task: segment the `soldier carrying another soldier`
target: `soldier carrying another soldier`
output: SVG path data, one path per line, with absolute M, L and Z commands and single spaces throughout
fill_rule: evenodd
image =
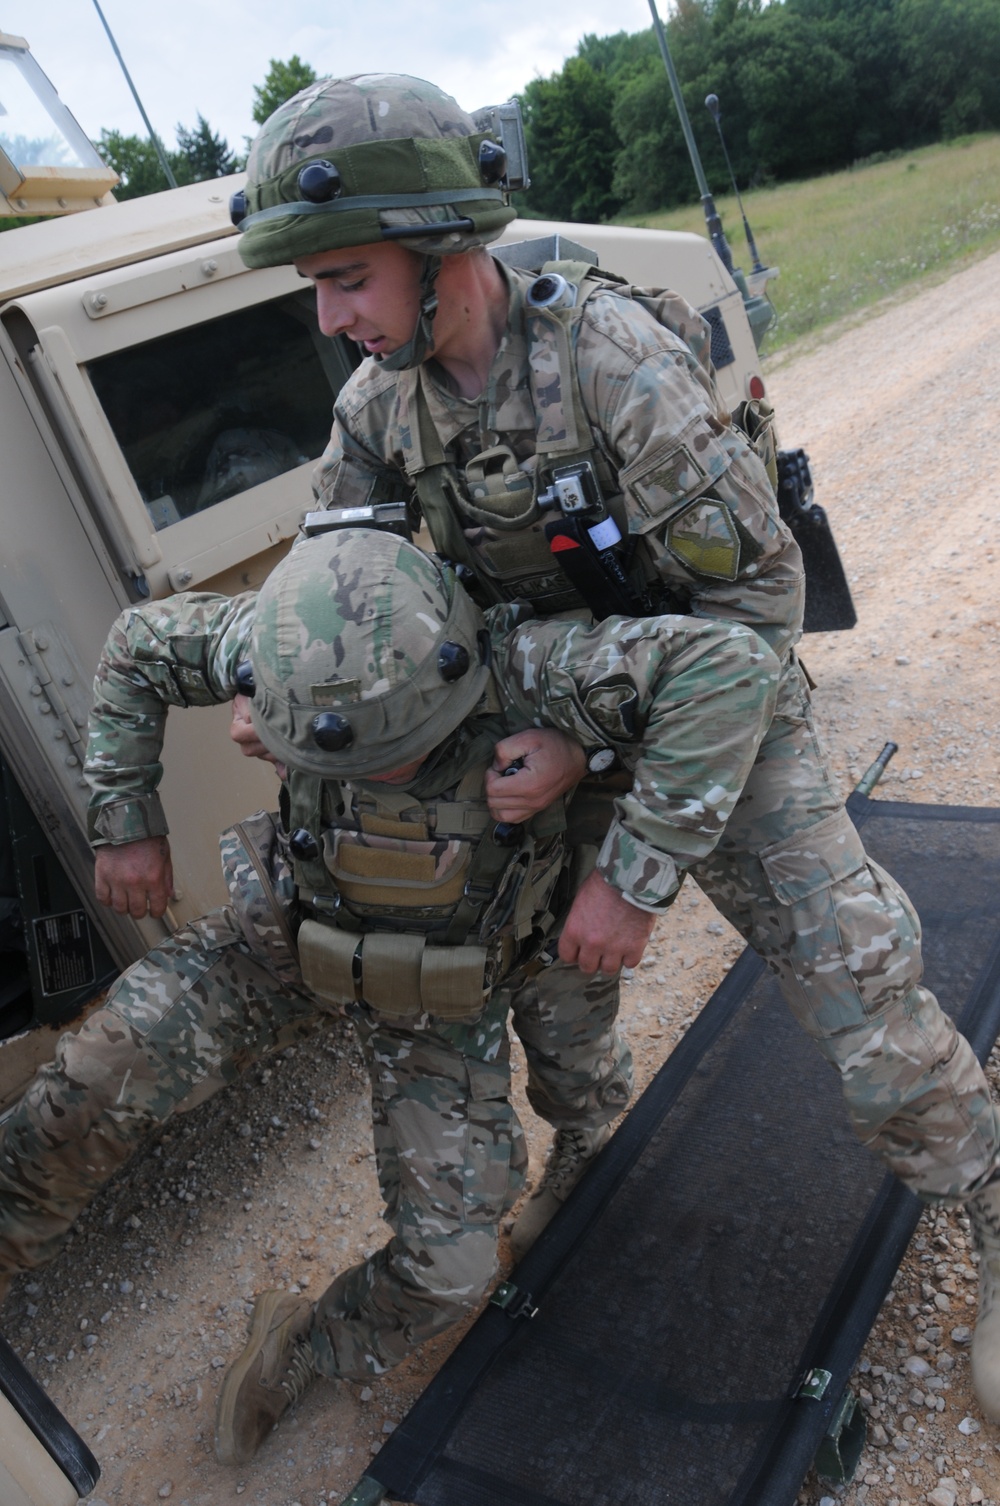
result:
M 688 867 L 707 858 L 733 812 L 774 708 L 777 659 L 748 627 L 676 617 L 617 619 L 596 627 L 535 619 L 529 607 L 498 606 L 486 622 L 450 570 L 395 535 L 364 528 L 300 541 L 254 597 L 191 593 L 127 609 L 112 629 L 97 673 L 87 761 L 98 895 L 121 910 L 162 912 L 170 891 L 169 850 L 156 791 L 167 707 L 211 705 L 250 693 L 253 728 L 283 773 L 281 823 L 264 814 L 227 831 L 221 844 L 232 904 L 182 928 L 129 970 L 22 1097 L 0 1136 L 0 1272 L 23 1270 L 51 1258 L 83 1206 L 155 1125 L 203 1100 L 265 1054 L 304 1037 L 331 1008 L 351 1016 L 370 1072 L 378 1176 L 393 1237 L 377 1254 L 337 1276 L 318 1301 L 278 1290 L 257 1298 L 247 1347 L 226 1376 L 218 1399 L 217 1453 L 228 1464 L 249 1461 L 279 1417 L 316 1375 L 362 1380 L 398 1364 L 417 1344 L 475 1308 L 497 1273 L 497 1226 L 525 1183 L 524 1137 L 510 1102 L 508 1008 L 531 1006 L 539 976 L 567 1015 L 590 988 L 574 961 L 616 972 L 639 961 L 660 904 L 669 902 Z M 484 789 L 496 747 L 515 766 L 536 747 L 545 727 L 558 744 L 601 746 L 629 771 L 590 876 L 574 871 L 561 799 L 525 823 L 494 819 Z M 582 1005 L 569 1056 L 582 1082 L 599 1079 L 620 1057 Z M 536 1064 L 543 1079 L 565 1063 Z M 525 775 L 494 777 L 506 789 Z
M 510 268 L 486 249 L 510 220 L 503 144 L 433 84 L 403 76 L 375 74 L 318 81 L 273 114 L 251 149 L 246 187 L 232 207 L 248 266 L 293 265 L 315 284 L 321 329 L 354 338 L 368 355 L 337 397 L 331 442 L 314 479 L 319 502 L 335 516 L 361 507 L 377 517 L 401 502 L 425 520 L 437 552 L 456 563 L 480 604 L 528 598 L 540 616 L 604 617 L 616 611 L 681 611 L 751 626 L 768 642 L 783 666 L 776 711 L 741 800 L 721 840 L 691 876 L 775 972 L 791 1009 L 840 1077 L 851 1122 L 860 1138 L 927 1204 L 968 1209 L 982 1258 L 978 1320 L 972 1347 L 973 1377 L 983 1410 L 1000 1421 L 1000 1118 L 974 1053 L 922 983 L 919 921 L 902 889 L 863 851 L 814 731 L 808 686 L 794 651 L 802 626 L 803 584 L 800 553 L 778 514 L 760 413 L 744 412 L 732 423 L 712 382 L 707 325 L 683 302 L 578 264 L 547 265 L 539 275 Z M 553 992 L 551 971 L 514 1005 L 513 1023 L 527 1050 L 530 1103 L 556 1130 L 547 1173 L 518 1218 L 512 1242 L 518 1256 L 526 1250 L 607 1135 L 625 1076 L 606 1055 L 588 1080 L 573 1068 L 572 1031 L 617 1042 L 618 978 L 597 976 L 579 998 Z M 570 806 L 570 840 L 583 852 L 606 828 L 613 791 L 584 780 Z M 662 909 L 671 897 L 653 883 L 640 901 Z

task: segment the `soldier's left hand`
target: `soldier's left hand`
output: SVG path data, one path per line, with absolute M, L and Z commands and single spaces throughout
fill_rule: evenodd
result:
M 586 766 L 584 750 L 575 740 L 556 728 L 527 729 L 504 739 L 496 745 L 493 767 L 486 774 L 485 791 L 491 815 L 497 820 L 518 824 L 542 810 L 582 779 Z M 517 761 L 522 765 L 513 772 L 505 774 Z
M 637 908 L 626 901 L 619 891 L 605 881 L 598 872 L 593 871 L 582 885 L 573 903 L 559 941 L 559 956 L 562 961 L 575 965 L 586 974 L 600 973 L 612 977 L 622 967 L 634 967 L 638 965 L 656 920 L 655 914 Z

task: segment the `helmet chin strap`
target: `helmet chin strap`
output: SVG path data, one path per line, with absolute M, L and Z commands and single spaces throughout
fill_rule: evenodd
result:
M 409 369 L 420 365 L 433 351 L 433 323 L 438 307 L 436 283 L 442 260 L 439 255 L 421 255 L 420 294 L 420 312 L 414 332 L 409 341 L 398 349 L 386 356 L 376 355 L 375 359 L 387 370 L 394 371 Z

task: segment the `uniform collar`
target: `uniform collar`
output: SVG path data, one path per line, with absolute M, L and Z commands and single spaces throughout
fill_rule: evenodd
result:
M 466 399 L 448 388 L 444 372 L 432 360 L 419 367 L 419 378 L 434 426 L 444 447 L 472 426 L 498 436 L 489 442 L 497 444 L 499 437 L 523 431 L 534 433 L 536 422 L 530 387 L 530 373 L 525 316 L 525 293 L 534 277 L 495 261 L 507 285 L 510 303 L 506 327 L 492 364 L 484 392 L 475 399 Z

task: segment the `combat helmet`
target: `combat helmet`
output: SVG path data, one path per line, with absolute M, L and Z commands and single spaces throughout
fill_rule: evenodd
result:
M 506 189 L 507 156 L 494 133 L 477 129 L 476 121 L 436 85 L 410 76 L 380 73 L 319 80 L 273 112 L 251 146 L 246 187 L 231 197 L 231 216 L 241 231 L 240 256 L 252 268 L 283 264 L 318 252 L 395 240 L 426 257 L 421 270 L 421 314 L 411 342 L 383 360 L 390 370 L 418 364 L 431 351 L 438 256 L 467 251 L 495 239 L 514 216 Z
M 367 529 L 345 529 L 300 541 L 263 583 L 257 602 L 249 661 L 238 676 L 242 688 L 252 694 L 252 721 L 262 742 L 278 760 L 292 768 L 330 778 L 354 779 L 389 773 L 427 755 L 466 719 L 484 695 L 489 678 L 489 641 L 481 614 L 447 568 L 394 534 Z
M 363 74 L 313 83 L 270 116 L 250 148 L 247 184 L 231 205 L 232 217 L 242 230 L 241 255 L 249 267 L 276 266 L 319 251 L 396 239 L 419 251 L 435 254 L 457 252 L 493 240 L 514 216 L 505 194 L 506 155 L 493 133 L 477 130 L 476 122 L 436 85 L 407 75 Z

